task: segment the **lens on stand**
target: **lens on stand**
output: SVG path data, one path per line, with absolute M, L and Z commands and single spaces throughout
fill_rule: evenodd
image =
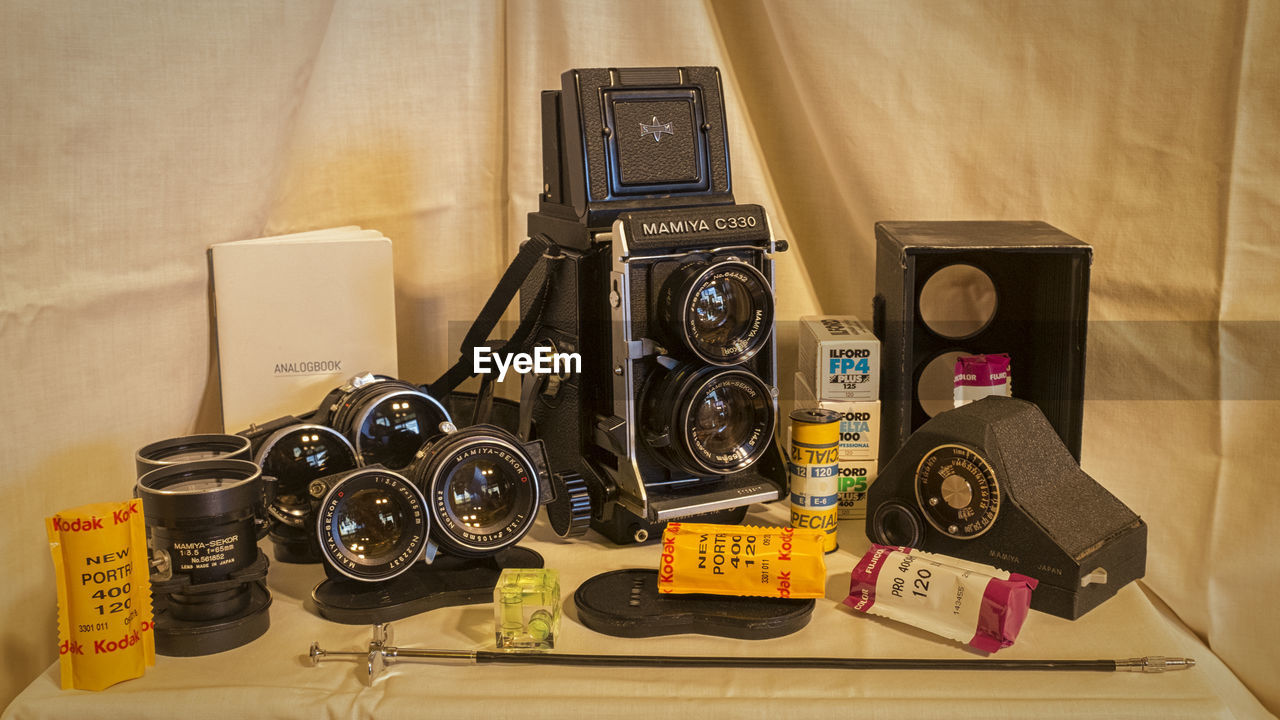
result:
M 426 546 L 430 525 L 423 498 L 417 487 L 402 475 L 379 468 L 363 468 L 338 478 L 328 486 L 321 501 L 317 521 L 318 539 L 323 556 L 331 568 L 352 579 L 370 582 L 390 579 L 406 571 L 421 557 Z
M 152 576 L 157 653 L 174 656 L 206 655 L 242 645 L 261 635 L 268 628 L 271 598 L 265 584 L 267 560 L 257 547 L 256 521 L 263 509 L 263 481 L 258 467 L 250 461 L 216 458 L 160 467 L 140 477 L 136 494 L 141 498 L 153 556 L 168 558 L 168 577 Z
M 464 557 L 486 555 L 515 544 L 526 535 L 536 518 L 541 499 L 536 460 L 514 435 L 495 426 L 479 425 L 442 436 L 424 446 L 408 475 L 422 489 L 432 516 L 436 543 L 450 552 Z

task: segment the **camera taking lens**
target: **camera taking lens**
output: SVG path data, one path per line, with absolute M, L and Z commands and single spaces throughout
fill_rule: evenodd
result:
M 262 635 L 268 627 L 271 598 L 265 582 L 268 560 L 256 545 L 264 507 L 264 482 L 259 468 L 252 462 L 235 459 L 211 459 L 172 464 L 148 471 L 139 478 L 136 493 L 143 501 L 143 512 L 149 535 L 154 570 L 151 579 L 157 653 L 174 656 L 204 655 L 238 647 Z
M 683 364 L 673 370 L 651 376 L 651 384 L 644 393 L 643 416 L 646 429 L 645 440 L 664 464 L 679 472 L 697 477 L 728 474 L 749 467 L 764 454 L 773 436 L 775 417 L 770 389 L 754 374 L 743 370 Z

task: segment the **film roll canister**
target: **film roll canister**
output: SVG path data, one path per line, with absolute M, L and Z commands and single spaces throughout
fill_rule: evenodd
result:
M 820 531 L 823 536 L 823 550 L 829 553 L 837 548 L 838 493 L 839 427 L 840 414 L 832 410 L 814 409 L 796 409 L 790 415 L 792 423 L 788 468 L 790 480 L 791 524 L 794 528 Z

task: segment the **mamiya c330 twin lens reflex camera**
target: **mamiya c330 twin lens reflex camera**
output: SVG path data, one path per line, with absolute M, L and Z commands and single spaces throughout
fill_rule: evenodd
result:
M 544 186 L 539 211 L 529 215 L 529 236 L 543 236 L 557 245 L 526 280 L 521 293 L 521 315 L 541 314 L 538 344 L 581 355 L 583 372 L 564 378 L 527 377 L 535 430 L 545 443 L 561 489 L 551 511 L 553 527 L 565 535 L 590 525 L 617 543 L 642 542 L 669 520 L 695 515 L 722 522 L 740 522 L 749 504 L 777 499 L 785 494 L 786 468 L 774 437 L 778 426 L 772 254 L 787 249 L 784 242 L 774 240 L 763 208 L 733 202 L 721 77 L 714 67 L 570 70 L 562 76 L 562 89 L 542 94 Z

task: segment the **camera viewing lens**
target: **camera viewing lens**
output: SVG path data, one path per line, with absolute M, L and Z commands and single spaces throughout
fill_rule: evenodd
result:
M 772 438 L 776 420 L 772 394 L 769 387 L 755 375 L 742 369 L 726 369 L 685 364 L 663 375 L 654 378 L 644 392 L 642 419 L 650 445 L 660 459 L 671 467 L 697 476 L 722 475 L 742 470 L 756 462 L 765 452 Z
M 323 555 L 331 567 L 350 578 L 365 581 L 387 580 L 406 571 L 421 557 L 430 528 L 421 491 L 404 476 L 378 468 L 355 470 L 330 485 L 321 502 L 317 520 L 318 537 Z
M 737 365 L 756 355 L 769 339 L 772 329 L 774 307 L 772 291 L 766 278 L 758 269 L 744 262 L 733 260 L 710 264 L 699 262 L 686 265 L 672 274 L 663 286 L 659 314 L 667 328 L 700 359 L 716 365 Z
M 519 541 L 533 525 L 541 500 L 536 466 L 533 459 L 515 436 L 497 427 L 480 425 L 441 436 L 422 448 L 421 460 L 410 472 L 412 479 L 423 489 L 436 531 L 435 541 L 455 555 L 470 556 L 489 554 Z
M 381 464 L 390 468 L 403 468 L 409 464 L 425 440 L 438 433 L 438 426 L 450 418 L 439 402 L 419 390 L 393 389 L 375 396 L 363 404 L 362 410 L 355 414 L 351 434 L 356 450 L 365 464 Z
M 137 451 L 135 458 L 138 477 L 157 468 L 211 459 L 238 459 L 249 460 L 250 439 L 238 435 L 216 434 L 200 434 L 166 439 L 148 444 Z
M 325 426 L 308 424 L 286 427 L 272 434 L 258 450 L 257 461 L 266 476 L 275 477 L 277 481 L 277 495 L 299 495 L 305 493 L 309 483 L 316 478 L 356 468 L 358 464 L 355 451 L 350 442 L 338 432 Z

